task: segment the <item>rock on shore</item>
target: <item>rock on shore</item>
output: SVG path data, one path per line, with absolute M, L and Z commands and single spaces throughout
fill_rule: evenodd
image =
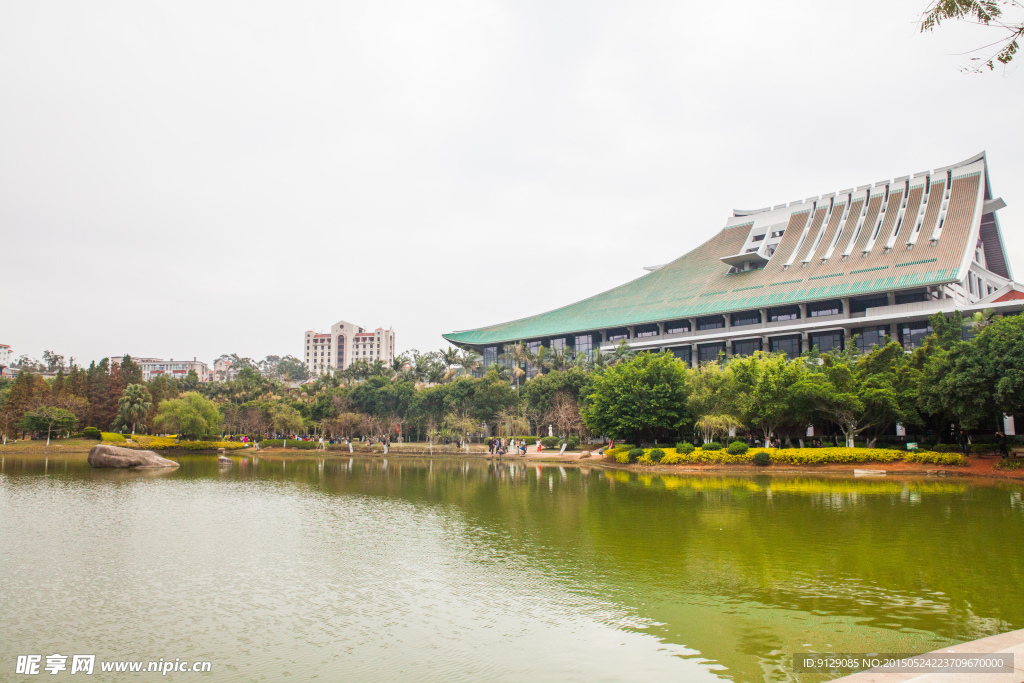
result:
M 152 451 L 131 449 L 112 446 L 104 444 L 98 444 L 91 449 L 88 456 L 88 463 L 94 468 L 150 468 L 179 467 L 179 463 L 162 457 Z

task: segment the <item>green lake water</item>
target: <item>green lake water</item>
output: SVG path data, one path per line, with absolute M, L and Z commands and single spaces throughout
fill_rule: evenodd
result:
M 233 467 L 221 467 L 210 457 L 191 456 L 175 471 L 91 470 L 81 457 L 46 460 L 5 457 L 0 464 L 0 680 L 90 680 L 79 675 L 15 676 L 18 654 L 97 654 L 97 660 L 210 660 L 210 674 L 170 673 L 166 679 L 234 681 L 493 680 L 822 680 L 820 676 L 791 672 L 792 652 L 919 652 L 1024 626 L 1024 486 L 985 480 L 782 476 L 657 476 L 609 470 L 451 459 L 235 458 Z M 91 680 L 156 680 L 160 674 L 97 674 Z

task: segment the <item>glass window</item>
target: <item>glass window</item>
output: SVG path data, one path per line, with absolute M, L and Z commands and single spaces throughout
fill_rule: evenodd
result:
M 498 346 L 491 346 L 489 347 L 484 347 L 482 357 L 482 363 L 485 368 L 488 367 L 496 362 L 498 353 Z
M 888 305 L 888 298 L 884 296 L 876 297 L 854 298 L 850 300 L 850 309 L 851 313 L 863 313 L 869 308 L 883 307 Z
M 772 338 L 769 341 L 771 353 L 785 353 L 790 360 L 800 355 L 801 351 L 801 337 L 798 335 L 791 335 L 791 336 Z
M 710 316 L 697 319 L 697 326 L 698 330 L 704 330 L 724 328 L 724 318 L 721 316 Z
M 801 319 L 800 306 L 786 306 L 782 307 L 772 308 L 768 310 L 769 322 L 778 322 Z
M 918 322 L 906 323 L 900 325 L 899 329 L 900 341 L 905 350 L 910 350 L 921 346 L 926 338 L 932 333 L 932 329 L 926 320 Z
M 751 339 L 749 340 L 741 340 L 733 342 L 733 356 L 751 356 L 754 352 L 762 350 L 762 339 Z
M 574 350 L 577 355 L 584 354 L 588 357 L 592 356 L 593 344 L 593 335 L 589 334 L 585 334 L 583 335 L 575 335 L 574 342 Z
M 679 334 L 691 332 L 689 320 L 673 320 L 665 323 L 665 334 Z
M 927 293 L 923 291 L 919 292 L 897 293 L 896 298 L 896 305 L 911 303 L 923 302 L 928 300 Z
M 888 343 L 888 330 L 886 326 L 872 326 L 852 331 L 857 335 L 856 345 L 859 351 L 865 353 L 869 351 L 875 346 L 882 346 Z
M 841 331 L 814 333 L 809 335 L 809 343 L 811 347 L 817 347 L 819 352 L 824 353 L 834 350 L 841 350 L 843 345 L 843 335 Z
M 808 304 L 808 317 L 816 317 L 841 314 L 843 312 L 843 308 L 841 300 L 832 300 L 828 301 L 813 302 Z
M 552 350 L 556 349 L 560 351 L 564 351 L 566 344 L 566 340 L 563 336 L 562 338 L 554 338 L 550 340 L 549 346 Z
M 649 324 L 647 325 L 640 325 L 635 327 L 635 334 L 637 338 L 658 336 L 658 328 L 657 324 Z
M 731 315 L 731 326 L 741 326 L 755 324 L 759 324 L 761 321 L 760 312 L 756 310 L 735 313 Z
M 716 343 L 698 345 L 698 361 L 701 363 L 718 361 L 720 354 L 725 352 L 725 342 L 720 342 Z
M 628 330 L 625 328 L 616 328 L 614 329 L 608 330 L 607 334 L 609 334 L 607 338 L 608 342 L 616 342 L 623 339 L 628 339 Z
M 692 347 L 688 346 L 682 346 L 672 347 L 669 349 L 675 357 L 680 359 L 688 365 L 692 365 Z

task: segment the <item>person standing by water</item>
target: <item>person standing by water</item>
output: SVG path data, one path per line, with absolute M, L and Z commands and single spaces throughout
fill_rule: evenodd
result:
M 958 437 L 961 454 L 966 458 L 969 454 L 969 450 L 970 440 L 968 435 L 966 431 L 961 427 Z
M 999 448 L 1001 456 L 1004 460 L 1008 458 L 1007 436 L 1003 431 L 997 431 L 996 434 Z

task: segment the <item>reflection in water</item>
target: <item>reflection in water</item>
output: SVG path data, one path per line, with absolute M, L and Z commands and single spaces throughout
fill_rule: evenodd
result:
M 214 661 L 214 679 L 271 680 L 282 676 L 381 679 L 567 678 L 789 680 L 792 651 L 919 651 L 1024 626 L 1022 582 L 1024 517 L 1020 485 L 943 480 L 644 475 L 613 470 L 460 459 L 286 458 L 263 455 L 219 467 L 214 457 L 182 457 L 179 470 L 92 470 L 82 459 L 0 460 L 0 663 L 27 652 L 93 652 L 111 658 L 187 657 Z

